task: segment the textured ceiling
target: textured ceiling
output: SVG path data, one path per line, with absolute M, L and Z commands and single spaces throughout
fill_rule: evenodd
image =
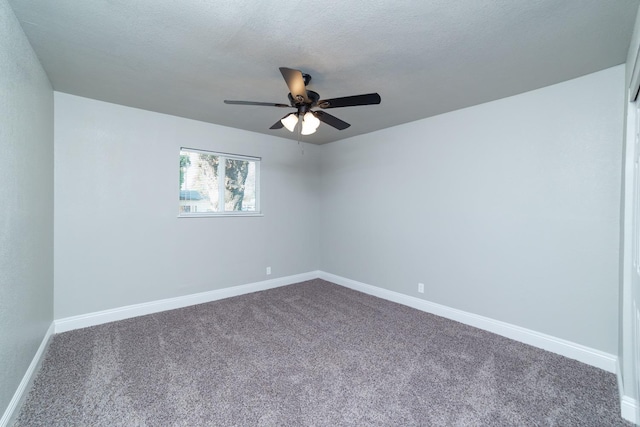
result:
M 353 125 L 342 132 L 323 124 L 314 135 L 301 137 L 302 141 L 322 144 L 535 89 L 624 63 L 638 6 L 638 0 L 384 0 L 339 1 L 229 0 L 215 1 L 175 0 L 9 0 L 56 91 L 63 92 L 252 131 L 296 139 L 298 134 L 268 128 L 287 112 L 275 107 L 224 105 L 224 99 L 287 103 L 288 90 L 277 67 L 297 68 L 313 76 L 308 89 L 318 92 L 323 99 L 378 91 L 383 102 L 379 105 L 333 109 L 328 112 Z

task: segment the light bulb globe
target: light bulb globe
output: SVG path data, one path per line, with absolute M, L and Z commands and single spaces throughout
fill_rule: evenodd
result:
M 308 126 L 312 126 L 315 130 L 320 126 L 320 121 L 317 117 L 316 119 L 315 115 L 310 111 L 304 115 L 303 119 L 304 123 L 308 123 Z
M 291 132 L 293 132 L 298 122 L 298 117 L 296 113 L 292 113 L 285 117 L 285 118 L 281 119 L 281 123 Z

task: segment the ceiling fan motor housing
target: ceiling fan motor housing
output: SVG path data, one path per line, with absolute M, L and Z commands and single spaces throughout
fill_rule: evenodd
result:
M 317 92 L 308 90 L 307 93 L 307 98 L 312 102 L 306 105 L 310 107 L 316 106 L 318 101 L 320 97 L 318 93 Z M 293 97 L 291 93 L 289 93 L 288 96 L 292 106 L 297 107 L 301 105 L 305 105 L 306 104 L 303 99 L 298 100 Z

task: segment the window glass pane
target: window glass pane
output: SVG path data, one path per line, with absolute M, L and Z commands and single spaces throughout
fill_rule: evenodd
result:
M 218 169 L 219 157 L 214 155 L 185 151 L 180 151 L 180 213 L 196 213 L 216 212 L 219 210 L 218 203 Z
M 256 211 L 255 194 L 256 181 L 255 166 L 255 162 L 251 161 L 235 159 L 226 159 L 225 172 L 225 184 L 224 211 Z

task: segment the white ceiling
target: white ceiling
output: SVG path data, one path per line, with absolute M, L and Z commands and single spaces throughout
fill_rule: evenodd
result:
M 56 91 L 287 138 L 298 138 L 285 129 L 268 130 L 288 110 L 272 107 L 225 105 L 223 99 L 287 103 L 288 89 L 277 67 L 297 68 L 313 76 L 308 89 L 317 91 L 323 99 L 378 91 L 382 98 L 382 104 L 327 110 L 353 126 L 341 132 L 323 124 L 314 135 L 301 137 L 303 141 L 322 144 L 535 89 L 620 64 L 625 61 L 639 0 L 373 0 L 343 1 L 226 0 L 216 1 L 192 0 L 9 0 Z

